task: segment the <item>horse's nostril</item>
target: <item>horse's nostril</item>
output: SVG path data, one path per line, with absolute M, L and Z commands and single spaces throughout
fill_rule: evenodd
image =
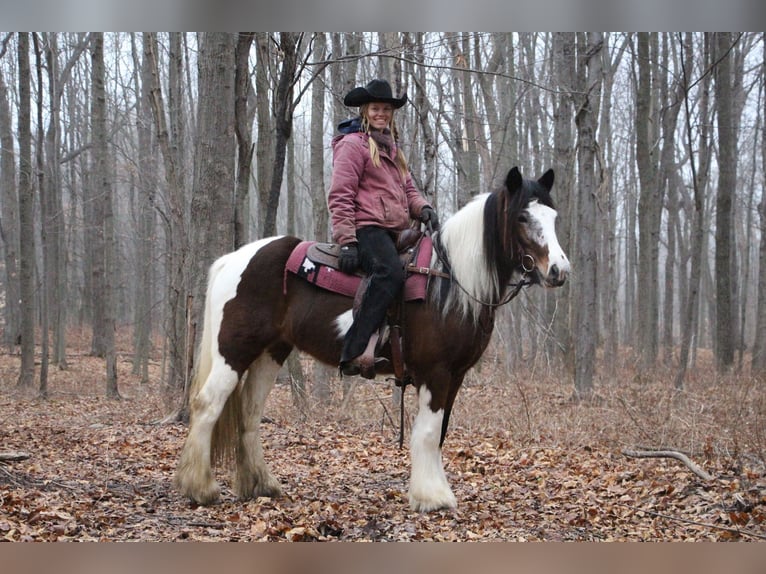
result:
M 559 275 L 559 268 L 555 263 L 551 268 L 549 272 L 550 277 L 553 278 L 557 278 Z

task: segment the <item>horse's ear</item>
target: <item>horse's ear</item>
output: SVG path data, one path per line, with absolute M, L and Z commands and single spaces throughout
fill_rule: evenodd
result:
M 538 183 L 540 183 L 546 190 L 550 191 L 553 185 L 554 181 L 554 173 L 553 169 L 549 169 L 538 179 Z
M 509 172 L 507 176 L 505 184 L 509 192 L 512 194 L 518 189 L 522 186 L 523 180 L 520 172 L 518 167 L 513 167 Z

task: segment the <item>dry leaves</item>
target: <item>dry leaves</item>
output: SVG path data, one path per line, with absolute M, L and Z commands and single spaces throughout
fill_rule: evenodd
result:
M 397 429 L 391 427 L 383 407 L 395 415 L 386 384 L 357 383 L 347 414 L 316 408 L 304 423 L 292 408 L 289 387 L 277 385 L 262 428 L 267 461 L 284 486 L 285 498 L 238 501 L 229 492 L 227 472 L 218 469 L 224 487 L 222 503 L 209 507 L 193 506 L 172 489 L 172 472 L 187 429 L 181 425 L 151 424 L 165 415 L 154 387 L 138 385 L 127 372 L 121 374 L 122 402 L 103 399 L 96 383 L 85 389 L 82 377 L 96 378 L 98 362 L 83 358 L 55 382 L 49 402 L 16 396 L 11 392 L 14 382 L 0 368 L 0 451 L 25 451 L 31 458 L 0 464 L 0 540 L 16 541 L 197 540 L 229 541 L 422 540 L 446 541 L 497 540 L 749 540 L 766 537 L 766 478 L 762 461 L 751 453 L 724 456 L 711 438 L 708 448 L 688 453 L 717 478 L 705 483 L 675 460 L 632 460 L 622 455 L 615 440 L 618 429 L 594 428 L 608 416 L 604 407 L 576 406 L 545 390 L 527 388 L 527 411 L 539 403 L 547 418 L 506 421 L 499 415 L 480 424 L 474 412 L 489 413 L 483 404 L 499 404 L 511 416 L 521 408 L 511 386 L 470 382 L 460 394 L 444 450 L 445 468 L 459 503 L 458 510 L 420 514 L 409 511 L 406 493 L 409 474 L 409 452 L 396 447 Z M 553 424 L 563 427 L 554 437 Z

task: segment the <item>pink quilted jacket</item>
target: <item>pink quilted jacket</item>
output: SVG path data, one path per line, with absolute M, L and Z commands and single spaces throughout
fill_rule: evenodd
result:
M 380 153 L 381 165 L 375 168 L 370 157 L 367 134 L 357 132 L 335 137 L 332 142 L 333 152 L 333 169 L 331 186 L 328 195 L 328 205 L 331 215 L 333 241 L 340 244 L 356 241 L 356 231 L 358 227 L 373 226 L 401 231 L 409 226 L 411 218 L 417 219 L 423 208 L 429 204 L 413 184 L 411 176 L 402 177 L 392 158 L 381 149 Z

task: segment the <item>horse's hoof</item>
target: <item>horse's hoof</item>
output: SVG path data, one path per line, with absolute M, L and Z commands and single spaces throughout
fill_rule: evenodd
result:
M 362 369 L 359 363 L 355 361 L 345 361 L 340 363 L 339 368 L 340 373 L 344 376 L 356 376 L 360 375 Z
M 261 497 L 278 498 L 282 497 L 283 493 L 281 486 L 277 484 L 271 484 L 267 485 L 263 485 L 258 487 L 254 490 L 254 497 Z
M 217 483 L 211 487 L 200 492 L 191 492 L 183 493 L 192 501 L 199 505 L 204 506 L 212 505 L 218 502 L 220 498 L 220 488 Z
M 416 498 L 411 495 L 409 497 L 409 501 L 411 510 L 424 513 L 441 510 L 455 510 L 457 507 L 457 501 L 453 494 L 449 493 L 450 494 L 443 499 L 425 498 Z

